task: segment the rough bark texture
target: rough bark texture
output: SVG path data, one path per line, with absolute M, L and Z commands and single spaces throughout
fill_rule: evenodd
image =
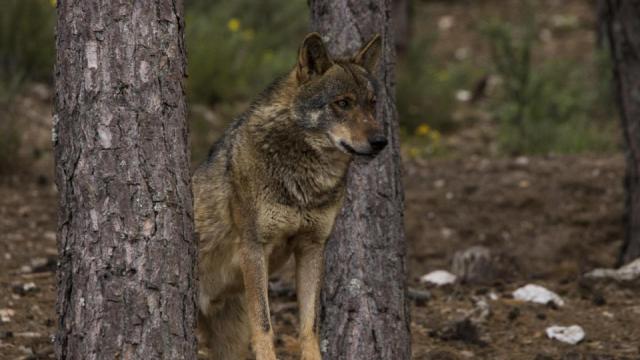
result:
M 640 257 L 640 1 L 610 0 L 601 0 L 601 14 L 600 18 L 605 20 L 614 67 L 617 96 L 626 148 L 626 154 L 627 164 L 625 180 L 626 195 L 625 224 L 625 238 L 620 257 L 620 263 L 627 263 L 636 258 Z
M 53 139 L 56 164 L 56 179 L 59 195 L 58 248 L 59 253 L 56 352 L 58 359 L 196 359 L 195 325 L 196 321 L 195 282 L 196 245 L 192 222 L 192 197 L 190 185 L 188 133 L 183 85 L 186 61 L 183 37 L 183 6 L 181 0 L 133 1 L 126 0 L 58 0 L 56 87 Z
M 403 194 L 401 181 L 397 116 L 394 103 L 394 55 L 393 29 L 390 22 L 391 0 L 361 1 L 335 0 L 310 0 L 313 28 L 324 36 L 330 51 L 334 56 L 353 54 L 361 45 L 378 32 L 383 38 L 383 52 L 378 74 L 381 84 L 377 114 L 384 122 L 390 145 L 370 163 L 354 163 L 350 171 L 346 204 L 336 224 L 332 238 L 327 243 L 325 268 L 325 280 L 321 298 L 321 346 L 324 359 L 410 359 L 409 315 L 406 299 L 406 254 L 403 224 Z

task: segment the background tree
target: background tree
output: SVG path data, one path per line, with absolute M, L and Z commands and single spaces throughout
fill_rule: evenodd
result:
M 347 199 L 342 213 L 337 221 L 333 236 L 328 242 L 326 252 L 325 282 L 321 299 L 322 304 L 321 345 L 324 357 L 330 359 L 410 359 L 409 314 L 405 294 L 406 287 L 405 240 L 403 225 L 403 192 L 401 183 L 398 129 L 394 90 L 394 51 L 393 30 L 390 20 L 391 0 L 376 0 L 367 2 L 343 0 L 336 1 L 312 0 L 310 4 L 312 16 L 312 28 L 324 35 L 330 51 L 335 56 L 351 54 L 378 32 L 383 38 L 383 52 L 378 74 L 381 84 L 377 115 L 384 122 L 391 145 L 370 164 L 357 163 L 353 165 L 349 175 Z
M 613 61 L 617 96 L 625 143 L 626 162 L 627 162 L 625 179 L 626 197 L 624 222 L 625 226 L 625 237 L 623 246 L 620 256 L 620 263 L 626 263 L 640 256 L 640 2 L 634 1 L 612 0 L 601 0 L 599 11 L 600 22 L 605 24 Z
M 56 94 L 53 136 L 57 185 L 59 193 L 58 248 L 59 252 L 56 353 L 59 359 L 101 358 L 106 359 L 196 359 L 195 318 L 195 270 L 196 246 L 192 222 L 192 196 L 190 186 L 188 134 L 183 84 L 186 63 L 183 36 L 183 8 L 181 0 L 161 0 L 149 2 L 80 0 L 58 0 L 57 49 L 55 76 Z

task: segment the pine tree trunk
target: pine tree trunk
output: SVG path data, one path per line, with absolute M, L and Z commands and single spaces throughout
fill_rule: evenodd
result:
M 184 25 L 182 0 L 131 1 L 58 0 L 57 49 L 55 76 L 56 93 L 53 137 L 59 198 L 58 247 L 59 252 L 56 351 L 58 359 L 196 359 L 195 325 L 196 321 L 195 282 L 196 245 L 192 221 L 192 196 L 190 184 L 188 134 L 183 86 L 186 62 L 183 34 Z
M 325 280 L 321 298 L 321 346 L 324 359 L 389 359 L 398 360 L 410 358 L 409 314 L 406 298 L 406 253 L 403 223 L 403 193 L 401 180 L 397 116 L 394 101 L 394 53 L 393 30 L 389 19 L 391 0 L 377 0 L 364 2 L 352 0 L 310 0 L 313 28 L 324 36 L 330 51 L 335 57 L 353 53 L 377 32 L 383 38 L 383 53 L 378 75 L 381 82 L 377 116 L 384 121 L 391 145 L 370 163 L 354 163 L 350 170 L 347 197 L 344 208 L 336 224 L 332 238 L 327 242 L 325 269 Z
M 601 0 L 603 5 L 601 18 L 605 21 L 613 60 L 618 103 L 620 110 L 620 115 L 625 142 L 627 165 L 625 179 L 626 196 L 625 219 L 625 238 L 620 257 L 620 264 L 627 263 L 636 258 L 640 257 L 640 2 L 636 1 L 612 0 Z

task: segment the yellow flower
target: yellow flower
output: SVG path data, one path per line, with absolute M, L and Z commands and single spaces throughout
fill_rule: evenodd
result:
M 251 41 L 254 37 L 255 34 L 253 30 L 251 29 L 247 29 L 242 32 L 242 36 L 244 40 L 249 41 Z
M 51 6 L 56 7 L 57 3 L 57 0 L 50 0 L 50 2 Z
M 413 146 L 408 149 L 409 151 L 409 156 L 413 158 L 418 157 L 420 153 L 419 149 L 417 147 L 413 147 Z
M 416 134 L 420 136 L 426 136 L 430 131 L 431 130 L 429 126 L 428 125 L 423 123 L 416 128 Z
M 240 21 L 236 18 L 231 18 L 228 22 L 227 24 L 227 28 L 232 32 L 237 32 L 240 28 Z

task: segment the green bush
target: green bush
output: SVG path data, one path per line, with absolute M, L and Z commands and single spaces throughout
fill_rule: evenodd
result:
M 2 4 L 2 11 L 0 11 L 0 82 L 4 83 L 17 81 L 14 79 L 51 82 L 54 57 L 54 38 L 55 8 L 50 0 L 5 0 Z
M 294 65 L 298 46 L 308 28 L 307 4 L 302 0 L 268 0 L 257 2 L 245 0 L 230 2 L 209 2 L 198 0 L 188 3 L 186 18 L 186 38 L 188 50 L 189 70 L 188 89 L 190 101 L 210 104 L 250 100 L 276 77 L 285 73 Z
M 532 58 L 536 43 L 536 29 L 533 19 L 519 27 L 498 21 L 493 21 L 483 26 L 483 31 L 488 39 L 495 70 L 501 79 L 500 93 L 491 106 L 495 116 L 500 122 L 499 140 L 502 150 L 508 153 L 546 153 L 550 152 L 569 153 L 588 151 L 606 151 L 614 147 L 613 126 L 596 120 L 609 114 L 610 106 L 602 99 L 610 99 L 605 93 L 609 90 L 608 81 L 598 78 L 598 63 L 604 63 L 601 59 L 591 63 L 585 62 L 575 63 L 558 60 L 548 61 L 534 65 Z
M 423 35 L 416 34 L 415 38 L 410 42 L 407 52 L 403 58 L 399 60 L 397 68 L 397 105 L 400 118 L 400 124 L 407 134 L 413 134 L 418 127 L 425 124 L 440 131 L 447 131 L 452 130 L 457 126 L 452 120 L 453 111 L 457 105 L 456 92 L 462 89 L 468 89 L 475 79 L 479 78 L 478 71 L 467 63 L 446 61 L 434 57 L 431 53 L 433 39 Z

